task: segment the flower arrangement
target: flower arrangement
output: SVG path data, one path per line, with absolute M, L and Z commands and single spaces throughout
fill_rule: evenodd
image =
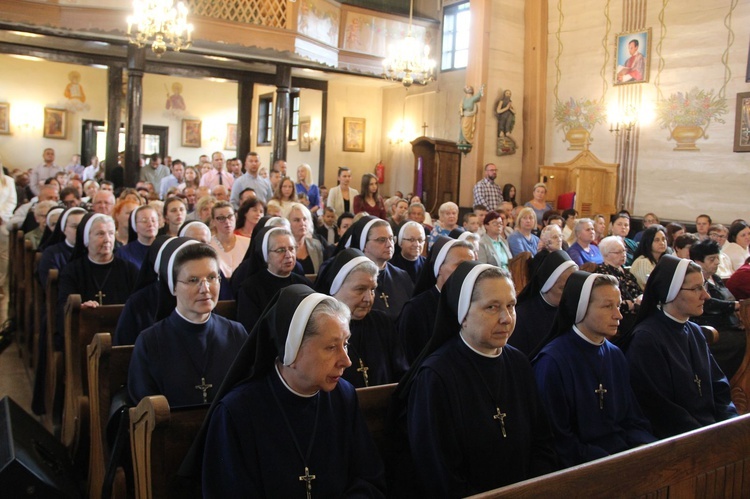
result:
M 671 94 L 668 98 L 660 101 L 657 105 L 657 118 L 662 128 L 670 129 L 676 126 L 690 126 L 707 127 L 711 121 L 719 123 L 726 123 L 719 117 L 727 112 L 727 106 L 726 99 L 714 94 L 714 90 L 706 91 L 695 87 L 687 93 L 678 92 Z
M 576 100 L 571 97 L 568 101 L 560 101 L 556 104 L 553 117 L 558 128 L 566 132 L 575 128 L 582 128 L 590 131 L 597 124 L 605 122 L 606 112 L 604 105 L 600 102 L 582 98 Z

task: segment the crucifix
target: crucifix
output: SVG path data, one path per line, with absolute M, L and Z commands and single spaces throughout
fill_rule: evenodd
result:
M 421 128 L 423 129 L 423 136 L 426 136 L 426 129 L 428 128 L 428 124 L 427 126 L 426 122 L 423 122 L 423 124 Z
M 604 396 L 607 392 L 608 390 L 603 387 L 602 383 L 599 383 L 599 388 L 593 391 L 597 394 L 598 394 L 599 398 L 599 405 L 600 409 L 603 409 Z
M 201 384 L 195 386 L 195 389 L 200 390 L 202 391 L 203 399 L 203 403 L 208 403 L 207 397 L 207 393 L 208 389 L 212 388 L 213 384 L 207 384 L 205 378 L 201 377 Z
M 695 375 L 694 382 L 697 386 L 700 398 L 701 396 L 702 398 L 701 380 L 697 375 L 696 373 Z
M 380 300 L 381 299 L 384 301 L 386 308 L 389 308 L 388 300 L 389 296 L 384 292 L 382 292 L 380 296 Z
M 493 419 L 500 421 L 501 427 L 501 431 L 504 438 L 507 438 L 506 429 L 505 430 L 504 420 L 507 415 L 506 413 L 502 413 L 498 407 L 496 407 L 497 414 L 493 415 Z
M 359 358 L 359 363 L 360 367 L 355 371 L 360 372 L 361 372 L 363 376 L 365 384 L 365 387 L 369 387 L 369 377 L 368 373 L 369 369 L 363 362 L 361 358 Z
M 96 293 L 95 296 L 98 300 L 100 306 L 103 305 L 103 297 L 106 297 L 106 293 L 105 295 L 101 290 Z
M 306 482 L 305 487 L 306 485 L 306 495 L 307 499 L 311 499 L 311 490 L 312 488 L 311 484 L 312 480 L 316 479 L 316 475 L 311 475 L 307 466 L 305 468 L 305 475 L 299 476 L 299 480 Z

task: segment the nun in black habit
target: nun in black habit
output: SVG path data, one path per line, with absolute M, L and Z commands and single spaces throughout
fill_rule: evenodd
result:
M 531 355 L 550 332 L 562 297 L 562 292 L 568 278 L 578 267 L 565 251 L 559 250 L 547 254 L 537 267 L 528 284 L 518 295 L 516 309 L 517 319 L 516 328 L 509 344 L 519 349 L 532 359 Z
M 426 240 L 424 233 L 423 225 L 413 221 L 407 221 L 399 226 L 397 235 L 394 255 L 390 263 L 408 273 L 412 281 L 415 285 L 427 259 L 422 254 Z
M 218 258 L 214 249 L 208 245 L 187 238 L 174 238 L 180 245 L 167 244 L 161 257 L 159 277 L 160 294 L 167 294 L 174 299 L 176 305 L 168 316 L 143 331 L 136 339 L 128 372 L 128 391 L 134 406 L 145 396 L 161 394 L 167 398 L 171 407 L 186 406 L 211 403 L 232 362 L 247 337 L 247 332 L 241 324 L 212 313 L 218 300 L 220 279 Z
M 281 227 L 266 227 L 261 229 L 253 239 L 256 244 L 250 243 L 254 253 L 250 256 L 249 275 L 240 288 L 237 300 L 237 320 L 244 325 L 246 329 L 251 330 L 274 295 L 281 289 L 293 284 L 313 285 L 306 277 L 292 272 L 296 264 L 296 248 L 293 235 L 288 229 Z
M 138 273 L 137 267 L 130 262 L 120 259 L 114 254 L 115 226 L 113 219 L 106 215 L 98 213 L 88 213 L 81 220 L 78 226 L 76 236 L 76 244 L 69 264 L 63 268 L 60 274 L 57 309 L 57 329 L 55 339 L 55 349 L 63 350 L 64 308 L 70 294 L 81 294 L 82 307 L 97 307 L 101 305 L 125 304 L 134 286 Z
M 619 310 L 621 299 L 617 279 L 613 276 L 577 271 L 572 274 L 566 283 L 555 322 L 548 337 L 537 350 L 541 350 L 532 361 L 540 395 L 555 434 L 555 448 L 561 463 L 565 467 L 573 466 L 655 441 L 650 425 L 641 411 L 630 384 L 628 364 L 622 352 L 608 340 L 616 336 L 622 315 Z
M 178 237 L 186 237 L 195 239 L 202 243 L 209 244 L 211 240 L 211 230 L 206 224 L 199 220 L 187 220 L 180 228 L 178 232 Z M 228 279 L 223 273 L 220 273 L 221 279 L 221 284 L 219 300 L 233 300 L 237 297 L 232 293 L 231 284 L 232 279 Z
M 357 388 L 393 383 L 397 382 L 408 368 L 394 325 L 383 312 L 372 310 L 378 270 L 374 263 L 359 250 L 347 249 L 337 255 L 316 284 L 318 291 L 332 296 L 347 306 L 351 310 L 350 333 L 348 352 L 352 365 L 345 370 L 343 377 Z
M 350 363 L 346 350 L 350 315 L 347 307 L 333 298 L 314 292 L 305 285 L 292 285 L 280 291 L 272 300 L 241 350 L 209 411 L 206 421 L 181 469 L 181 474 L 189 476 L 196 473 L 202 464 L 202 487 L 205 498 L 251 497 L 385 497 L 382 463 L 359 410 L 355 389 L 341 376 Z
M 656 436 L 662 439 L 737 416 L 737 411 L 731 400 L 729 382 L 713 358 L 700 327 L 688 319 L 702 314 L 704 301 L 710 297 L 705 288 L 701 268 L 689 260 L 665 254 L 659 261 L 647 280 L 642 302 L 632 331 L 624 335 L 621 344 L 630 365 L 632 387 L 644 413 L 651 423 Z
M 556 470 L 556 460 L 552 445 L 552 432 L 540 402 L 530 363 L 523 353 L 506 344 L 515 324 L 515 292 L 509 275 L 497 267 L 477 262 L 462 262 L 448 280 L 441 293 L 435 330 L 428 344 L 400 383 L 395 396 L 398 404 L 408 404 L 406 420 L 411 452 L 425 497 L 465 497 Z

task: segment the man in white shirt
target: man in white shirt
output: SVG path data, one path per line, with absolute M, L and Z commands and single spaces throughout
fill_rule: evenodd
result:
M 55 150 L 51 148 L 46 148 L 43 153 L 43 163 L 31 170 L 30 177 L 30 188 L 35 195 L 38 195 L 41 187 L 48 178 L 54 177 L 59 172 L 64 172 L 64 168 L 55 164 Z

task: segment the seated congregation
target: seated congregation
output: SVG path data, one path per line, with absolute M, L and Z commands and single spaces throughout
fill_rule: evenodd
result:
M 730 396 L 730 379 L 741 373 L 746 347 L 744 327 L 737 314 L 750 291 L 750 225 L 740 220 L 729 226 L 697 223 L 695 236 L 677 224 L 660 225 L 655 215 L 632 237 L 630 214 L 579 219 L 574 209 L 558 213 L 538 195 L 523 207 L 506 197 L 493 206 L 478 205 L 460 221 L 456 203 L 444 203 L 433 221 L 415 196 L 381 197 L 375 176 L 362 177 L 362 195 L 349 186 L 350 170 L 339 168 L 339 185 L 331 189 L 308 184 L 309 168 L 301 164 L 296 185 L 283 170 L 275 186 L 257 174 L 261 162 L 251 153 L 246 160 L 247 171 L 235 179 L 229 202 L 208 194 L 188 202 L 184 180 L 164 193 L 169 198 L 161 209 L 145 202 L 140 193 L 125 192 L 105 213 L 95 205 L 65 208 L 43 218 L 36 279 L 46 288 L 51 269 L 60 273 L 56 299 L 40 322 L 39 361 L 36 365 L 34 411 L 44 415 L 48 375 L 54 350 L 65 353 L 66 306 L 71 296 L 80 295 L 82 310 L 117 304 L 123 308 L 111 340 L 115 346 L 132 345 L 124 392 L 125 405 L 136 407 L 142 400 L 164 395 L 171 409 L 202 407 L 205 418 L 180 466 L 180 476 L 199 484 L 204 497 L 462 497 L 491 490 L 627 451 L 739 416 Z M 384 405 L 386 435 L 376 435 L 359 401 L 372 386 L 392 386 Z M 229 300 L 236 304 L 236 316 L 220 316 L 218 307 Z

